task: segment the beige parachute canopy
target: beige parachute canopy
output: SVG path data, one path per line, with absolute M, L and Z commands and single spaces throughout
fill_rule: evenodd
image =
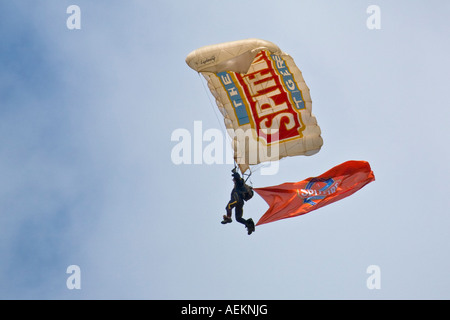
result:
M 276 161 L 284 157 L 302 155 L 313 155 L 319 151 L 323 143 L 321 136 L 321 131 L 312 112 L 312 104 L 309 90 L 300 71 L 290 56 L 282 51 L 278 46 L 271 42 L 258 39 L 248 39 L 206 46 L 193 51 L 186 57 L 186 62 L 190 67 L 204 76 L 207 81 L 209 89 L 216 100 L 217 105 L 224 118 L 224 123 L 233 142 L 234 159 L 243 174 L 250 166 L 269 161 Z

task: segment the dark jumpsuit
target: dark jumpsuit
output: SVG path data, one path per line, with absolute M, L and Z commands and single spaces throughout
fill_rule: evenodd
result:
M 235 216 L 237 221 L 247 226 L 248 221 L 242 217 L 243 215 L 243 211 L 244 201 L 241 195 L 245 184 L 244 179 L 242 179 L 238 173 L 233 173 L 234 181 L 234 187 L 231 193 L 231 198 L 226 207 L 227 217 L 231 218 L 232 213 L 232 209 L 235 208 Z

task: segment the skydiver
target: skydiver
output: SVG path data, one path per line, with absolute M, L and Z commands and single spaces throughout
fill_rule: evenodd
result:
M 236 172 L 236 168 L 232 169 L 232 174 L 234 185 L 231 194 L 231 198 L 226 207 L 226 215 L 223 216 L 223 221 L 220 223 L 225 224 L 233 222 L 231 218 L 232 213 L 232 209 L 235 208 L 235 215 L 236 219 L 239 223 L 244 224 L 248 231 L 248 235 L 255 231 L 255 226 L 253 221 L 251 218 L 247 219 L 247 220 L 243 218 L 244 194 L 245 190 L 245 182 L 243 178 Z

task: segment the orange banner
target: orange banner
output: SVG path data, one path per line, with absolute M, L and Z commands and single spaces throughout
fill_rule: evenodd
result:
M 375 180 L 374 175 L 368 162 L 364 161 L 347 161 L 331 169 L 317 177 L 311 177 L 302 181 L 294 183 L 285 183 L 281 185 L 254 189 L 269 205 L 269 209 L 260 219 L 256 225 L 260 225 L 282 219 L 289 218 L 304 214 L 322 207 L 349 196 L 356 192 L 367 184 Z

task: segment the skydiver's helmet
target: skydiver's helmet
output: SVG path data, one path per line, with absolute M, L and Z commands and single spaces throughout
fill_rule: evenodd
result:
M 236 170 L 236 169 L 235 167 L 232 171 L 232 173 L 233 181 L 237 181 L 240 177 L 240 175 Z

